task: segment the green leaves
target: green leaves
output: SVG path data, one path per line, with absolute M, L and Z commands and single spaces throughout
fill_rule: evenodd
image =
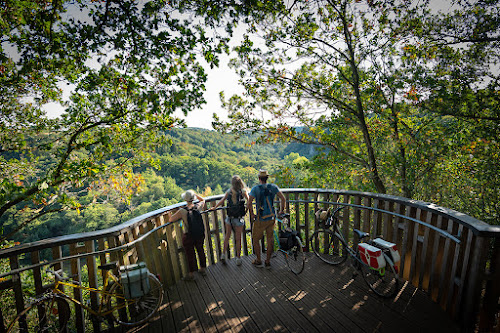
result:
M 51 203 L 53 208 L 76 207 L 72 201 L 95 180 L 139 162 L 150 160 L 149 154 L 162 137 L 157 134 L 176 126 L 181 126 L 184 122 L 172 115 L 180 109 L 185 114 L 204 103 L 203 92 L 205 88 L 206 74 L 202 60 L 212 68 L 219 64 L 218 55 L 227 51 L 228 37 L 217 33 L 208 38 L 204 19 L 213 29 L 229 10 L 234 16 L 233 25 L 248 8 L 237 5 L 231 8 L 205 1 L 192 2 L 120 1 L 72 2 L 8 1 L 1 7 L 2 45 L 0 52 L 0 161 L 10 167 L 3 169 L 0 197 L 0 221 L 16 207 L 29 204 L 33 218 L 47 210 L 41 199 Z M 62 114 L 56 117 L 45 114 L 43 107 L 49 102 L 59 103 L 63 108 Z M 24 179 L 16 179 L 14 170 L 25 165 L 29 171 Z M 63 92 L 59 86 L 70 86 L 69 97 L 63 101 Z M 212 6 L 213 12 L 205 13 L 200 9 Z M 46 199 L 58 196 L 56 202 Z M 189 16 L 199 12 L 201 17 Z

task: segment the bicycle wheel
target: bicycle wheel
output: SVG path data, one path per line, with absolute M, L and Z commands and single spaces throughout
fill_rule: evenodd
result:
M 361 268 L 362 275 L 365 281 L 368 285 L 377 295 L 388 298 L 394 297 L 399 288 L 399 281 L 393 265 L 392 266 L 388 260 L 388 257 L 384 254 L 386 261 L 386 267 L 380 270 L 373 269 L 368 266 L 364 264 L 360 264 Z
M 303 251 L 303 247 L 300 238 L 296 236 L 296 244 L 298 244 L 291 249 L 285 252 L 285 256 L 287 264 L 290 269 L 294 274 L 298 275 L 303 271 L 305 263 L 305 255 Z
M 136 326 L 144 323 L 150 319 L 158 309 L 162 302 L 164 290 L 160 281 L 152 274 L 150 272 L 148 276 L 150 285 L 150 291 L 142 297 L 130 299 L 125 299 L 124 295 L 123 288 L 120 284 L 113 284 L 109 291 L 110 295 L 105 299 L 106 308 L 113 313 L 114 319 L 120 324 L 126 326 Z
M 336 265 L 343 263 L 348 257 L 347 246 L 335 233 L 329 230 L 322 229 L 315 231 L 311 237 L 311 243 L 314 252 L 318 258 L 325 262 L 329 264 Z
M 32 332 L 44 332 L 48 333 L 57 332 L 65 332 L 71 312 L 67 301 L 62 297 L 55 295 L 49 295 L 35 301 L 20 313 L 7 329 L 7 333 L 16 333 L 21 332 L 25 333 Z

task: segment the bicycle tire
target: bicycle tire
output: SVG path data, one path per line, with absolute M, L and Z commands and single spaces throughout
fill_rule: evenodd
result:
M 54 294 L 45 296 L 35 301 L 22 311 L 7 328 L 7 333 L 12 333 L 45 332 L 49 333 L 56 332 L 65 332 L 69 321 L 71 312 L 68 303 L 64 298 Z
M 364 264 L 360 264 L 360 269 L 362 273 L 363 278 L 370 288 L 372 290 L 378 295 L 382 297 L 388 298 L 392 298 L 396 293 L 399 289 L 399 281 L 392 262 L 385 253 L 384 255 L 386 262 L 386 267 L 380 271 L 381 270 L 375 270 Z
M 346 261 L 348 257 L 347 245 L 345 244 L 343 240 L 330 230 L 322 229 L 315 231 L 311 237 L 311 244 L 314 252 L 318 258 L 327 263 L 333 265 L 337 265 L 342 263 Z
M 150 291 L 145 295 L 141 297 L 132 299 L 125 299 L 124 295 L 123 288 L 120 284 L 113 284 L 109 290 L 110 295 L 106 297 L 105 304 L 107 310 L 113 313 L 114 320 L 121 325 L 130 327 L 140 325 L 148 321 L 155 314 L 162 302 L 164 293 L 162 283 L 152 274 L 150 272 L 148 276 L 150 285 Z
M 302 243 L 299 237 L 296 235 L 296 244 L 298 244 L 291 249 L 285 252 L 285 257 L 287 265 L 292 272 L 297 275 L 303 271 L 305 264 L 305 255 L 303 249 Z

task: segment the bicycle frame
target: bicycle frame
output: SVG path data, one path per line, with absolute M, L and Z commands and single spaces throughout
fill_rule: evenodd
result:
M 338 219 L 334 214 L 339 211 L 345 207 L 341 207 L 336 210 L 332 214 L 325 222 L 325 229 L 329 229 L 331 228 L 335 235 L 346 245 L 345 248 L 350 256 L 355 259 L 357 264 L 365 266 L 374 271 L 378 271 L 381 276 L 385 276 L 385 267 L 378 269 L 372 267 L 364 262 L 360 259 L 359 250 L 357 247 L 355 249 L 347 244 L 348 243 L 340 229 L 338 225 Z M 389 265 L 394 266 L 394 264 L 388 255 L 384 255 L 385 259 Z
M 337 223 L 335 221 L 334 224 L 334 234 L 346 245 L 345 248 L 350 256 L 357 261 L 356 262 L 356 263 L 364 266 L 372 270 L 377 271 L 378 271 L 381 276 L 385 276 L 385 267 L 384 267 L 377 269 L 372 267 L 364 262 L 360 259 L 359 250 L 356 246 L 355 250 L 353 247 L 349 246 L 344 236 L 340 231 Z M 395 266 L 390 257 L 390 256 L 386 255 L 383 249 L 382 251 L 385 259 L 389 265 L 394 266 Z
M 115 310 L 123 308 L 127 306 L 125 301 L 122 306 L 116 306 L 108 310 L 104 310 L 105 303 L 101 302 L 97 311 L 94 310 L 85 304 L 65 293 L 59 286 L 65 286 L 70 287 L 74 289 L 85 290 L 90 292 L 97 293 L 103 296 L 113 296 L 119 299 L 125 300 L 125 296 L 115 293 L 111 293 L 107 291 L 111 281 L 120 285 L 121 285 L 119 279 L 115 275 L 108 271 L 105 277 L 104 281 L 104 285 L 102 289 L 98 289 L 89 287 L 82 286 L 75 281 L 70 282 L 60 281 L 56 281 L 52 292 L 62 297 L 67 300 L 79 305 L 87 311 L 93 315 L 102 317 L 106 316 L 110 314 Z M 106 298 L 101 297 L 102 300 Z

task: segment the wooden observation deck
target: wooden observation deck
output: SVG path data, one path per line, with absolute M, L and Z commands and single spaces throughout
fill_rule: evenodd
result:
M 207 277 L 198 276 L 194 282 L 182 281 L 187 272 L 185 256 L 181 241 L 183 226 L 165 220 L 165 214 L 182 207 L 183 203 L 163 208 L 138 217 L 110 229 L 55 238 L 17 246 L 0 251 L 0 260 L 6 261 L 12 270 L 0 275 L 0 291 L 3 302 L 12 301 L 11 313 L 0 313 L 0 333 L 4 332 L 9 320 L 25 307 L 33 294 L 43 293 L 46 280 L 42 273 L 47 265 L 55 262 L 79 280 L 94 288 L 100 288 L 98 264 L 116 260 L 123 264 L 145 261 L 150 271 L 160 276 L 165 288 L 165 302 L 157 316 L 149 323 L 132 331 L 156 332 L 205 331 L 262 332 L 266 331 L 343 332 L 406 332 L 493 331 L 498 328 L 498 305 L 500 293 L 500 226 L 492 226 L 458 212 L 431 204 L 398 197 L 370 193 L 321 189 L 283 189 L 287 202 L 286 209 L 291 215 L 291 224 L 306 242 L 305 250 L 310 251 L 309 238 L 319 225 L 313 213 L 320 208 L 343 205 L 340 222 L 345 238 L 350 239 L 349 229 L 357 228 L 396 243 L 402 256 L 400 267 L 401 293 L 393 300 L 381 299 L 368 289 L 362 278 L 353 278 L 353 271 L 348 262 L 338 266 L 329 266 L 309 252 L 305 270 L 299 277 L 288 271 L 280 254 L 273 258 L 271 271 L 251 266 L 250 224 L 247 220 L 242 244 L 243 266 L 236 266 L 232 260 L 227 266 L 217 262 L 222 250 L 224 209 L 203 214 L 206 227 Z M 72 304 L 72 326 L 76 332 L 103 331 L 100 322 L 89 320 L 81 307 Z M 74 297 L 98 308 L 100 300 L 95 296 L 85 301 L 85 296 L 75 292 Z M 221 196 L 207 197 L 207 208 L 212 207 Z

